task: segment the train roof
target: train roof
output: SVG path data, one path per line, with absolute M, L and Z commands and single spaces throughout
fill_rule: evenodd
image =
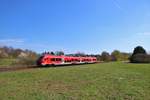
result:
M 75 56 L 68 56 L 62 55 L 60 56 L 48 54 L 44 54 L 46 55 L 43 55 L 43 57 L 54 58 L 91 58 L 91 59 L 95 58 L 96 60 L 96 57 L 88 57 L 90 56 L 86 57 L 80 56 L 81 57 Z

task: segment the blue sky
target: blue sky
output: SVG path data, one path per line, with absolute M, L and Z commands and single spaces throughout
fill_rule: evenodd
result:
M 106 51 L 111 52 L 116 49 L 126 52 L 132 52 L 133 48 L 138 45 L 141 45 L 150 52 L 150 0 L 0 0 L 0 45 L 4 45 L 11 46 L 17 48 L 30 49 L 38 52 L 62 50 L 67 53 L 74 53 L 78 51 L 88 53 L 101 53 L 102 51 Z

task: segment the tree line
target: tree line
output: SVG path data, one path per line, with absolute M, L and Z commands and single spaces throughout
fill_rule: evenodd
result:
M 60 56 L 61 55 L 72 56 L 81 57 L 79 56 L 86 57 L 96 57 L 99 61 L 103 61 L 107 62 L 112 61 L 128 61 L 130 56 L 131 56 L 131 53 L 120 52 L 119 50 L 115 50 L 110 54 L 106 51 L 104 51 L 100 54 L 86 54 L 82 52 L 78 52 L 73 54 L 66 54 L 62 51 L 50 52 L 45 52 L 42 54 L 48 54 Z
M 105 62 L 114 61 L 128 61 L 131 54 L 131 53 L 120 52 L 119 50 L 115 50 L 111 53 L 106 52 L 108 51 L 104 51 L 101 53 L 102 54 L 98 56 L 98 59 Z
M 35 52 L 27 49 L 25 50 L 19 49 L 15 49 L 11 47 L 3 46 L 4 47 L 0 47 L 0 60 L 6 59 L 10 60 L 8 59 L 14 59 L 14 62 L 12 62 L 12 65 L 32 65 L 36 64 L 36 60 L 37 60 L 39 56 L 40 55 Z
M 85 56 L 83 57 L 89 56 L 96 57 L 98 61 L 108 62 L 113 61 L 130 61 L 132 63 L 150 63 L 150 55 L 148 55 L 145 49 L 141 46 L 137 46 L 133 51 L 133 53 L 129 53 L 118 51 L 120 50 L 115 50 L 111 53 L 110 53 L 106 51 L 104 51 L 100 54 L 86 54 L 82 52 L 78 52 L 73 54 L 66 54 L 62 51 L 50 52 L 45 52 L 41 54 L 39 54 L 31 50 L 26 49 L 26 50 L 19 49 L 15 49 L 11 47 L 3 46 L 4 47 L 0 47 L 0 60 L 3 59 L 14 59 L 16 60 L 12 63 L 15 65 L 34 65 L 36 64 L 36 60 L 42 55 L 46 54 L 57 55 L 76 56 Z

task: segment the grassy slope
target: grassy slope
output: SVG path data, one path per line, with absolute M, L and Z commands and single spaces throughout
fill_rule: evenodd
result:
M 102 64 L 83 65 L 62 67 L 52 68 L 39 68 L 30 70 L 18 71 L 14 72 L 0 73 L 0 100 L 6 100 L 10 99 L 15 100 L 46 100 L 44 99 L 53 100 L 64 100 L 69 99 L 78 100 L 109 100 L 107 99 L 114 100 L 150 100 L 150 65 L 146 64 L 138 64 L 116 63 L 100 63 Z
M 16 60 L 17 59 L 11 59 L 7 58 L 5 59 L 0 59 L 0 67 L 3 66 L 9 66 L 13 64 Z

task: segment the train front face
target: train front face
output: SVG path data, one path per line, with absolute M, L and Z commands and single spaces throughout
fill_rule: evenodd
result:
M 49 56 L 48 55 L 44 55 L 40 57 L 37 61 L 37 65 L 40 66 L 44 66 L 52 64 L 51 63 L 49 59 Z
M 36 62 L 37 65 L 40 66 L 42 65 L 42 60 L 44 56 L 41 56 L 41 58 L 40 56 Z

